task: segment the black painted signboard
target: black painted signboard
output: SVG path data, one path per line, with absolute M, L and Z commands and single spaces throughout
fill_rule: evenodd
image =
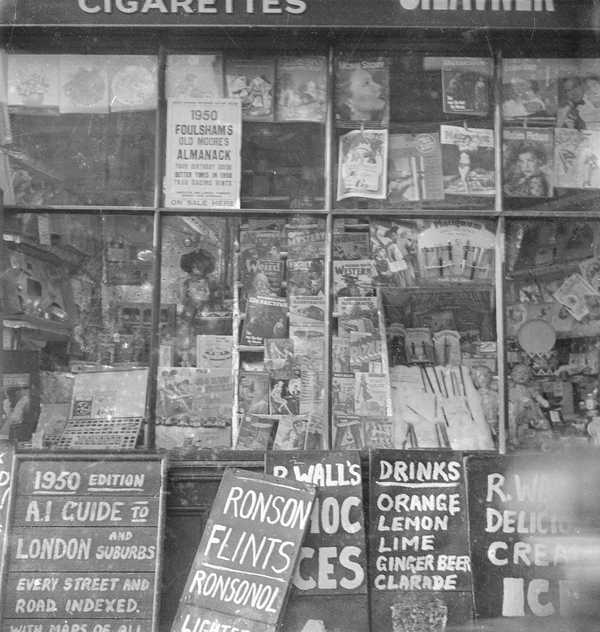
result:
M 438 630 L 443 621 L 458 623 L 469 620 L 472 615 L 472 579 L 469 549 L 467 503 L 462 453 L 447 451 L 412 451 L 378 450 L 370 453 L 370 500 L 369 551 L 371 599 L 371 630 L 402 629 L 408 620 L 415 622 L 420 616 L 430 630 Z
M 51 455 L 16 455 L 6 554 L 1 632 L 149 632 L 157 629 L 158 585 L 162 536 L 163 493 L 165 474 L 165 461 L 156 455 L 128 456 L 53 454 Z
M 468 483 L 470 495 L 470 523 L 476 611 L 481 617 L 567 617 L 577 614 L 577 608 L 584 607 L 588 616 L 594 610 L 599 617 L 597 564 L 598 520 L 598 484 L 600 474 L 597 453 L 590 458 L 545 455 L 474 457 L 467 458 Z M 590 590 L 592 585 L 597 593 L 592 597 Z
M 171 628 L 172 632 L 204 632 L 208 630 L 222 632 L 269 632 L 275 629 L 286 602 L 293 573 L 300 551 L 300 547 L 312 512 L 315 490 L 311 485 L 282 480 L 268 475 L 237 469 L 226 469 L 215 499 L 184 589 L 177 615 Z
M 302 547 L 299 563 L 294 576 L 292 593 L 284 615 L 282 628 L 288 632 L 319 632 L 342 629 L 346 632 L 362 632 L 368 628 L 366 553 L 362 492 L 362 476 L 359 452 L 286 451 L 266 453 L 266 471 L 278 477 L 317 485 L 317 493 L 309 525 Z

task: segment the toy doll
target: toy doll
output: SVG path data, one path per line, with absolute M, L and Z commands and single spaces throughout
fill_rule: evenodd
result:
M 528 429 L 539 431 L 545 431 L 550 429 L 550 423 L 541 408 L 549 408 L 549 402 L 538 393 L 529 383 L 531 379 L 531 372 L 528 366 L 524 364 L 516 364 L 511 371 L 511 384 L 509 388 L 509 414 L 511 433 L 516 440 L 520 443 L 520 438 L 528 433 Z

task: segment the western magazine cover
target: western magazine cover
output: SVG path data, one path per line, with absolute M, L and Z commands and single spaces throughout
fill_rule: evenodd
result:
M 338 171 L 337 201 L 352 197 L 363 197 L 373 199 L 386 199 L 387 193 L 388 133 L 384 130 L 369 130 L 365 129 L 351 131 L 339 138 Z

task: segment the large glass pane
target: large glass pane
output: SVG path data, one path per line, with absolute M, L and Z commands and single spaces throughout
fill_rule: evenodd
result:
M 332 394 L 334 446 L 354 448 L 415 448 L 492 449 L 498 430 L 497 359 L 494 288 L 495 246 L 494 223 L 485 221 L 435 220 L 369 217 L 340 219 L 335 224 L 333 274 L 335 301 L 334 337 L 332 344 Z
M 33 431 L 37 445 L 84 448 L 135 447 L 144 417 L 151 338 L 153 241 L 152 215 L 63 214 L 25 213 L 9 212 L 5 218 L 1 266 L 2 270 L 0 309 L 2 316 L 4 361 L 2 434 L 21 441 L 31 440 Z
M 105 205 L 149 206 L 153 205 L 154 187 L 155 131 L 157 99 L 157 63 L 154 57 L 130 55 L 48 55 L 10 54 L 7 61 L 9 125 L 4 128 L 0 156 L 0 178 L 6 204 L 21 206 L 76 205 Z
M 600 285 L 598 253 L 600 223 L 592 220 L 539 219 L 535 220 L 515 220 L 507 223 L 506 286 L 505 317 L 506 321 L 509 410 L 509 446 L 514 449 L 535 451 L 587 443 L 589 436 L 597 444 L 600 423 L 597 385 L 599 369 L 598 347 L 600 334 Z

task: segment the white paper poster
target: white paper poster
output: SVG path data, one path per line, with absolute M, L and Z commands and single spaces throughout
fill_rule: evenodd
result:
M 240 208 L 241 152 L 241 105 L 239 99 L 209 99 L 185 100 L 169 99 L 167 118 L 167 145 L 165 175 L 165 204 L 167 208 L 194 208 L 201 209 Z

